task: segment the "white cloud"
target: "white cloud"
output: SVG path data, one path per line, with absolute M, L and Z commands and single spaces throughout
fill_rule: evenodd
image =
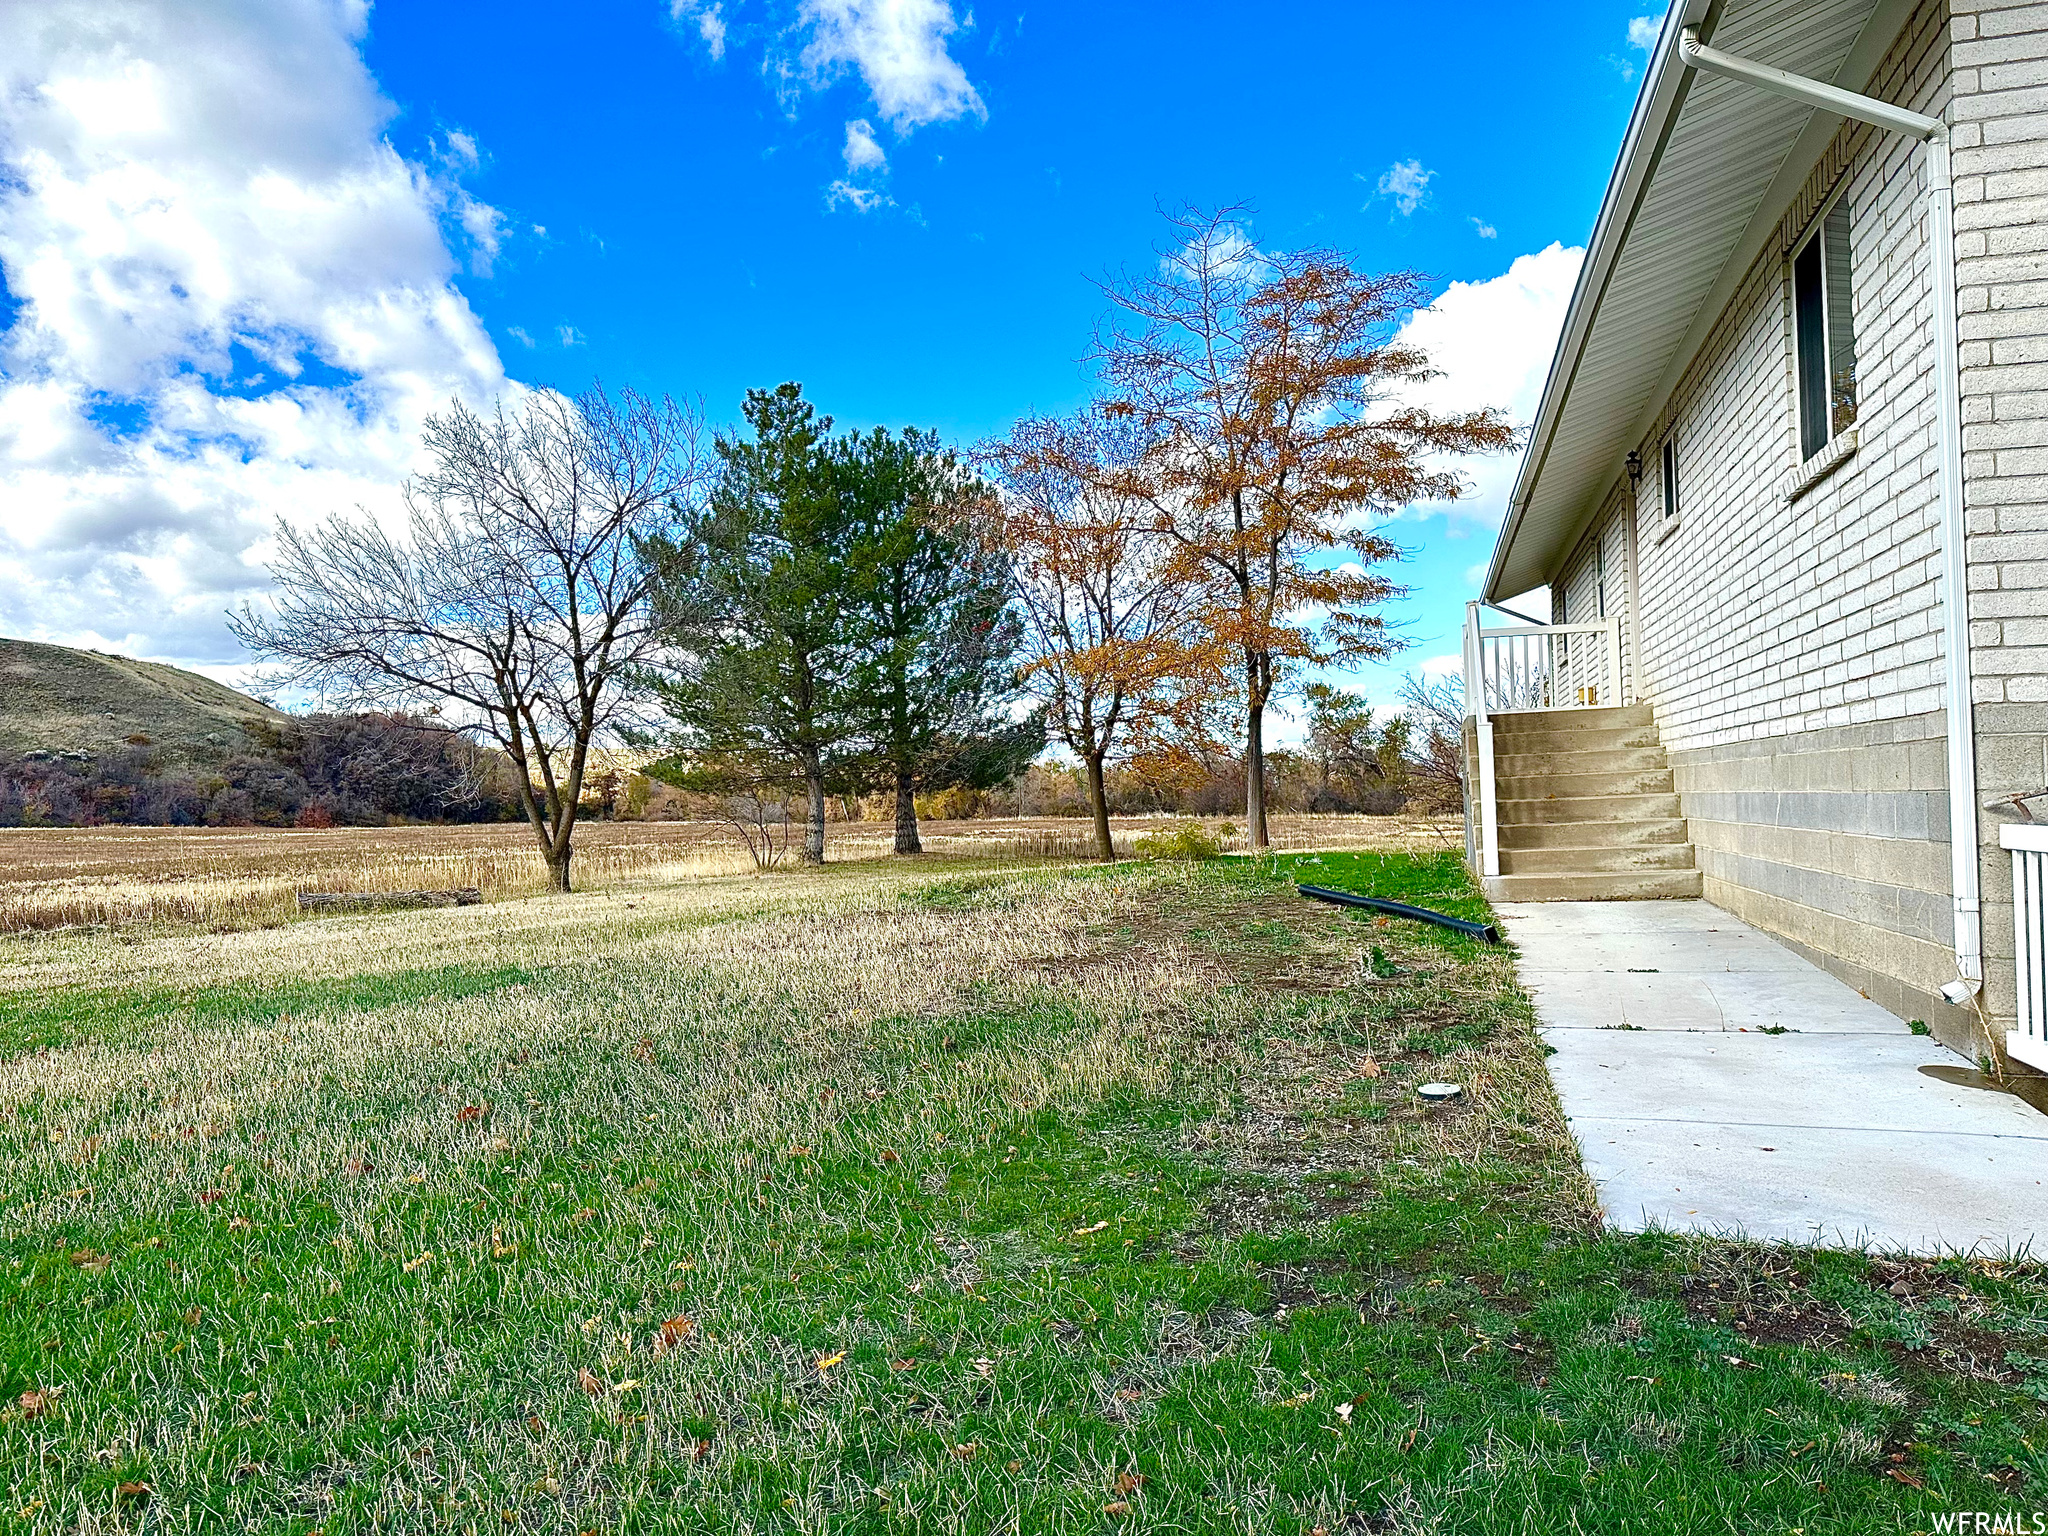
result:
M 473 136 L 458 130 L 450 130 L 447 134 L 446 158 L 460 169 L 476 170 L 481 162 L 480 150 Z
M 1403 216 L 1411 215 L 1427 196 L 1427 186 L 1435 173 L 1423 167 L 1418 158 L 1394 163 L 1378 180 L 1377 189 L 1380 196 L 1390 198 Z
M 521 343 L 525 347 L 532 350 L 536 345 L 535 340 L 531 334 L 522 327 L 515 325 L 506 327 L 507 334 Z
M 851 174 L 868 169 L 887 170 L 887 156 L 875 138 L 872 127 L 864 118 L 847 122 L 843 154 L 847 171 Z
M 557 328 L 557 335 L 562 347 L 569 348 L 587 343 L 587 338 L 573 326 L 564 324 Z
M 679 24 L 693 23 L 711 58 L 715 61 L 722 59 L 726 48 L 727 28 L 721 3 L 703 5 L 700 0 L 670 0 L 669 8 L 671 19 Z
M 723 58 L 726 42 L 726 25 L 722 17 L 721 6 L 714 4 L 701 14 L 698 20 L 699 33 L 714 61 Z
M 1518 256 L 1503 275 L 1480 282 L 1452 282 L 1429 310 L 1414 313 L 1400 330 L 1399 340 L 1423 349 L 1439 376 L 1404 389 L 1404 397 L 1443 413 L 1499 406 L 1519 425 L 1527 425 L 1535 414 L 1584 251 L 1554 244 L 1539 252 Z M 1487 532 L 1500 524 L 1519 462 L 1515 454 L 1461 459 L 1453 465 L 1468 481 L 1469 494 L 1449 509 L 1431 503 L 1414 509 L 1419 516 L 1448 510 L 1453 525 Z
M 1498 232 L 1495 226 L 1476 216 L 1471 216 L 1470 221 L 1474 228 L 1476 233 L 1480 238 L 1490 240 L 1497 238 Z
M 859 213 L 867 213 L 877 209 L 894 206 L 893 200 L 881 191 L 858 185 L 844 179 L 832 181 L 827 189 L 826 202 L 828 208 L 835 209 L 843 203 L 852 207 Z
M 1627 24 L 1627 43 L 1630 48 L 1646 54 L 1654 49 L 1662 26 L 1662 17 L 1654 14 L 1632 18 Z
M 829 80 L 847 65 L 856 68 L 869 89 L 880 115 L 902 134 L 919 125 L 972 115 L 986 116 L 986 109 L 960 64 L 947 51 L 946 40 L 958 27 L 948 0 L 803 0 L 800 15 L 813 29 L 801 61 L 815 81 Z
M 503 241 L 506 222 L 499 210 L 474 198 L 464 190 L 456 189 L 451 198 L 451 208 L 457 220 L 469 239 L 471 247 L 471 269 L 480 275 L 489 276 Z
M 435 172 L 401 158 L 382 135 L 392 112 L 356 51 L 369 9 L 359 0 L 278 0 L 232 9 L 161 0 L 45 0 L 0 8 L 0 272 L 18 308 L 0 340 L 0 633 L 111 646 L 187 661 L 234 657 L 220 614 L 267 583 L 259 561 L 274 514 L 308 517 L 360 503 L 383 513 L 416 457 L 420 419 L 458 393 L 481 403 L 508 387 L 495 349 L 455 285 L 451 239 L 487 264 L 503 234 L 499 215 Z M 475 141 L 450 133 L 445 154 L 466 161 Z

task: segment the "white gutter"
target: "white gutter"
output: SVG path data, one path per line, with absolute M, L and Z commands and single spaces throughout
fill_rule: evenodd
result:
M 1943 991 L 1950 1002 L 1960 1004 L 1980 992 L 1984 973 L 1972 707 L 1973 693 L 1968 625 L 1959 352 L 1951 163 L 1948 130 L 1941 120 L 1703 45 L 1694 26 L 1681 31 L 1677 52 L 1687 66 L 1746 82 L 1833 113 L 1918 139 L 1927 146 L 1927 205 L 1934 330 L 1942 611 L 1945 660 L 1947 760 L 1955 955 L 1959 980 Z

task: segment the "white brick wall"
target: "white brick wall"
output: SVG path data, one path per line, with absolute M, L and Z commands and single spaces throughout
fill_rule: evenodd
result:
M 1957 0 L 1951 25 L 1956 73 L 1954 129 L 1967 495 L 1970 531 L 1972 633 L 1981 729 L 1992 735 L 2042 733 L 2039 705 L 2048 700 L 2048 4 Z
M 1673 751 L 1923 714 L 1942 707 L 1929 310 L 1919 148 L 1894 135 L 1848 126 L 1834 142 L 1742 284 L 1640 450 L 1644 467 L 1639 515 L 1640 675 Z M 1860 376 L 1859 450 L 1841 469 L 1788 507 L 1782 490 L 1798 463 L 1787 262 L 1825 200 L 1841 183 L 1850 202 L 1855 329 Z M 1932 113 L 1943 107 L 1943 13 L 1930 5 L 1917 15 L 1870 87 L 1874 93 Z M 1574 623 L 1592 615 L 1591 554 L 1597 542 L 1609 552 L 1609 604 L 1618 600 L 1622 552 L 1621 484 L 1553 587 L 1564 616 Z M 1672 430 L 1677 432 L 1681 516 L 1667 534 L 1662 513 L 1661 447 Z M 2042 525 L 2037 558 L 2048 571 L 2048 525 Z

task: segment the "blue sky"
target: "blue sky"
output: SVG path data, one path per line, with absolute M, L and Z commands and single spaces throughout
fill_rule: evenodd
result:
M 269 517 L 390 504 L 422 412 L 450 393 L 605 381 L 702 396 L 713 419 L 730 419 L 744 388 L 794 378 L 845 424 L 926 425 L 964 442 L 1085 396 L 1081 356 L 1105 303 L 1091 279 L 1149 259 L 1164 203 L 1250 204 L 1262 246 L 1339 245 L 1369 268 L 1417 267 L 1449 286 L 1439 313 L 1416 323 L 1452 374 L 1436 388 L 1445 402 L 1530 408 L 1632 99 L 1646 32 L 1641 5 L 1468 6 L 1452 20 L 1404 4 L 948 6 L 944 0 L 586 0 L 586 4 L 357 4 L 350 0 L 53 0 L 0 13 L 0 283 L 0 630 L 220 667 L 236 662 L 218 614 L 261 584 Z M 1413 663 L 1451 651 L 1470 568 L 1484 559 L 1511 465 L 1473 466 L 1479 497 L 1454 511 L 1402 519 Z M 1384 699 L 1397 672 L 1360 682 Z

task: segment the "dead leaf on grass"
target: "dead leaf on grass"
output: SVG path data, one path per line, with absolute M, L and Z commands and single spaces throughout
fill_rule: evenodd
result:
M 657 1358 L 664 1356 L 696 1333 L 697 1325 L 693 1318 L 680 1314 L 666 1319 L 660 1326 L 653 1339 L 653 1352 Z

